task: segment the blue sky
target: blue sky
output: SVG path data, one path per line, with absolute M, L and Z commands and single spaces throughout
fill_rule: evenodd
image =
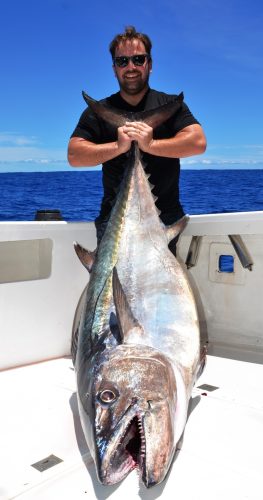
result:
M 92 2 L 85 0 L 14 0 L 1 5 L 1 29 L 0 33 L 1 61 L 0 96 L 0 171 L 16 171 L 71 170 L 66 161 L 67 142 L 85 105 L 81 95 L 82 89 L 98 100 L 118 90 L 117 82 L 113 74 L 108 46 L 112 38 L 130 24 L 149 35 L 153 43 L 153 70 L 150 83 L 153 88 L 170 93 L 184 92 L 186 102 L 193 113 L 203 125 L 208 141 L 207 151 L 203 156 L 186 159 L 182 162 L 185 168 L 263 168 L 263 128 L 262 124 L 263 104 L 263 38 L 262 34 L 263 14 L 262 0 L 198 0 L 161 0 L 143 0 L 127 3 L 116 0 Z

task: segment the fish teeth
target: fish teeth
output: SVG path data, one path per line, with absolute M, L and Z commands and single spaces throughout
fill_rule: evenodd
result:
M 146 449 L 146 441 L 143 428 L 142 420 L 138 417 L 137 416 L 138 420 L 138 427 L 140 435 L 141 441 L 141 447 L 140 452 L 141 450 L 141 456 L 145 457 Z

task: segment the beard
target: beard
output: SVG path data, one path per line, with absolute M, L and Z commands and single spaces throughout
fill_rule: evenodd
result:
M 149 73 L 143 78 L 140 72 L 132 71 L 128 71 L 122 76 L 121 80 L 116 74 L 121 91 L 122 89 L 126 94 L 131 95 L 135 95 L 148 88 L 149 77 Z M 134 78 L 130 78 L 129 75 L 134 75 Z

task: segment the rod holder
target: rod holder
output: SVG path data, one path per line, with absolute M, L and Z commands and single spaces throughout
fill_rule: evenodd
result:
M 193 236 L 191 240 L 191 241 L 186 259 L 185 263 L 188 269 L 195 266 L 197 263 L 199 252 L 200 247 L 202 239 L 202 236 Z
M 243 268 L 247 269 L 252 272 L 253 261 L 249 254 L 249 253 L 240 235 L 228 235 L 229 238 L 238 257 Z

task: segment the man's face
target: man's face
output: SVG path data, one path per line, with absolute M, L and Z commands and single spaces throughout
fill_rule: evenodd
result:
M 141 66 L 137 66 L 130 60 L 127 66 L 123 68 L 121 68 L 116 65 L 113 66 L 115 74 L 118 80 L 121 91 L 122 90 L 129 95 L 135 95 L 139 93 L 148 87 L 149 74 L 151 70 L 152 66 L 152 62 L 146 59 L 145 63 Z M 145 54 L 146 50 L 144 44 L 139 40 L 133 39 L 133 40 L 124 42 L 119 44 L 116 49 L 115 53 L 115 57 L 126 56 L 131 56 L 141 54 Z

